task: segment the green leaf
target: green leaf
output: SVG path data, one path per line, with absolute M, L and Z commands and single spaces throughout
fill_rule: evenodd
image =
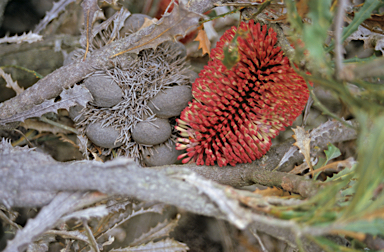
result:
M 326 164 L 326 159 L 322 157 L 319 157 L 319 159 L 317 163 L 313 168 L 314 168 L 314 170 L 318 169 L 322 167 Z
M 366 63 L 379 58 L 379 57 L 375 56 L 377 55 L 372 55 L 372 56 L 364 58 L 362 58 L 354 57 L 349 59 L 343 60 L 344 65 L 345 64 L 350 63 Z
M 325 58 L 324 43 L 328 35 L 328 31 L 330 26 L 332 22 L 333 16 L 330 11 L 331 5 L 331 0 L 313 0 L 308 2 L 310 11 L 307 16 L 311 19 L 311 23 L 304 24 L 303 39 L 305 46 L 309 53 L 309 57 L 315 61 L 321 68 L 326 68 Z
M 237 29 L 235 35 L 231 41 L 226 43 L 223 47 L 223 51 L 224 57 L 222 61 L 222 62 L 227 69 L 230 69 L 240 61 L 240 58 L 238 44 L 238 38 L 241 37 L 245 39 L 249 33 L 249 31 L 245 30 Z
M 343 197 L 353 195 L 355 192 L 356 188 L 355 187 L 351 187 L 347 189 L 341 191 L 341 194 Z
M 301 18 L 297 11 L 297 9 L 294 1 L 293 1 L 287 0 L 289 1 L 284 1 L 287 7 L 287 17 L 289 22 L 293 30 L 294 28 L 295 32 L 301 34 L 302 32 L 303 27 L 303 23 Z
M 346 246 L 340 245 L 330 240 L 325 237 L 321 236 L 316 236 L 318 237 L 308 237 L 311 239 L 325 251 L 350 251 L 348 252 L 356 251 L 356 250 L 349 248 L 344 247 Z
M 324 151 L 326 155 L 326 159 L 322 157 L 319 157 L 319 161 L 317 163 L 314 167 L 314 170 L 318 169 L 322 167 L 328 163 L 331 160 L 340 156 L 341 154 L 340 150 L 331 143 L 329 144 L 328 145 L 328 150 L 326 150 Z
M 384 235 L 384 219 L 376 219 L 369 221 L 365 220 L 361 220 L 353 222 L 352 222 L 343 227 L 343 230 L 347 230 L 349 231 L 366 233 L 374 235 Z
M 376 9 L 378 5 L 383 3 L 383 1 L 379 0 L 366 0 L 364 4 L 360 10 L 356 13 L 353 20 L 348 26 L 343 29 L 342 37 L 342 41 L 343 41 L 347 38 L 354 32 L 358 29 L 359 25 L 371 16 L 372 11 Z M 327 49 L 327 52 L 333 50 L 334 46 L 334 40 Z
M 376 201 L 372 201 L 372 198 L 376 196 L 378 185 L 384 181 L 384 164 L 383 160 L 384 152 L 384 132 L 383 128 L 384 122 L 384 115 L 377 113 L 374 118 L 370 114 L 360 113 L 356 113 L 361 128 L 358 140 L 358 150 L 359 162 L 356 168 L 356 174 L 359 179 L 356 188 L 356 192 L 350 204 L 345 211 L 342 218 L 350 219 L 357 218 L 362 215 L 375 211 L 381 208 L 380 204 L 384 204 L 383 202 Z
M 240 58 L 238 50 L 238 47 L 230 44 L 226 45 L 223 48 L 224 60 L 223 58 L 222 62 L 227 69 L 231 69 L 235 64 L 239 62 Z
M 328 150 L 326 150 L 324 151 L 326 155 L 327 159 L 325 164 L 326 164 L 331 160 L 340 156 L 341 154 L 340 150 L 331 143 L 329 143 L 328 146 Z
M 348 180 L 352 179 L 355 175 L 355 172 L 356 164 L 352 166 L 351 169 L 346 168 L 341 171 L 332 177 L 328 177 L 325 182 L 327 182 L 339 180 L 343 180 L 347 179 Z

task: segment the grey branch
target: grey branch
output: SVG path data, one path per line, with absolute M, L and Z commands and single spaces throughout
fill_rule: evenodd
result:
M 83 161 L 68 163 L 57 162 L 47 155 L 28 148 L 12 147 L 10 143 L 4 140 L 0 144 L 0 202 L 9 207 L 43 206 L 53 199 L 51 203 L 44 209 L 50 209 L 56 200 L 55 196 L 59 191 L 69 195 L 76 192 L 100 191 L 108 195 L 122 195 L 146 201 L 156 201 L 177 206 L 191 212 L 227 220 L 241 228 L 251 225 L 257 229 L 279 238 L 286 240 L 291 244 L 295 244 L 295 233 L 298 227 L 292 222 L 256 214 L 240 206 L 236 200 L 228 195 L 227 187 L 218 183 L 236 186 L 258 183 L 270 186 L 280 186 L 300 193 L 306 196 L 313 195 L 318 189 L 317 183 L 302 177 L 281 172 L 271 172 L 276 168 L 284 154 L 291 147 L 292 141 L 288 141 L 275 147 L 261 159 L 249 164 L 221 168 L 191 165 L 144 168 L 140 167 L 130 159 L 120 158 L 104 163 L 93 161 Z M 311 132 L 313 139 L 312 145 L 322 148 L 329 142 L 350 140 L 356 138 L 356 132 L 338 122 L 331 121 L 320 126 Z M 10 248 L 17 248 L 24 245 L 33 240 L 34 236 L 26 228 L 20 231 L 21 242 L 10 243 Z M 57 213 L 49 223 L 39 229 L 40 234 L 53 226 L 62 215 L 69 212 L 72 208 L 63 209 L 64 213 Z M 290 163 L 294 160 L 303 160 L 302 155 L 297 152 L 292 154 L 286 163 Z M 34 227 L 34 221 L 28 227 Z
M 335 64 L 336 62 L 335 69 L 335 75 L 337 79 L 341 79 L 340 74 L 343 69 L 343 47 L 341 39 L 342 36 L 344 17 L 345 14 L 346 0 L 341 0 L 337 3 L 339 4 L 335 18 Z
M 282 172 L 270 172 L 277 167 L 284 155 L 292 145 L 293 141 L 289 140 L 281 144 L 274 146 L 264 157 L 249 164 L 241 164 L 234 167 L 200 166 L 191 163 L 183 166 L 175 165 L 142 169 L 133 162 L 126 159 L 118 159 L 104 164 L 94 161 L 84 161 L 69 163 L 61 163 L 54 160 L 48 155 L 28 149 L 18 147 L 14 148 L 4 140 L 0 145 L 0 200 L 8 207 L 17 206 L 24 207 L 45 205 L 59 190 L 68 192 L 97 190 L 110 195 L 123 195 L 135 197 L 145 201 L 157 200 L 169 204 L 175 205 L 193 212 L 203 214 L 208 211 L 219 215 L 217 207 L 205 199 L 199 196 L 198 191 L 183 183 L 170 177 L 176 172 L 191 170 L 207 179 L 226 185 L 238 187 L 257 183 L 268 186 L 278 186 L 300 194 L 305 197 L 310 196 L 317 192 L 318 187 L 315 183 L 302 177 Z M 319 150 L 324 149 L 329 142 L 333 143 L 350 140 L 356 138 L 356 131 L 343 125 L 339 122 L 329 121 L 310 132 L 313 137 L 312 146 L 317 146 Z M 286 168 L 302 161 L 304 157 L 296 150 L 283 165 Z
M 78 192 L 79 193 L 72 193 L 62 192 L 57 195 L 51 202 L 48 206 L 44 207 L 39 213 L 37 217 L 29 220 L 25 227 L 17 232 L 15 238 L 11 241 L 9 241 L 6 248 L 4 252 L 23 251 L 29 243 L 33 242 L 39 235 L 46 231 L 53 226 L 60 218 L 63 215 L 74 210 L 76 208 L 78 201 L 82 199 L 83 194 Z
M 113 42 L 106 46 L 92 53 L 92 55 L 83 61 L 77 61 L 71 64 L 64 66 L 48 75 L 26 90 L 21 94 L 0 104 L 0 118 L 4 119 L 29 109 L 34 105 L 40 104 L 46 100 L 54 98 L 60 94 L 62 90 L 71 87 L 96 69 L 104 69 L 112 66 L 111 56 L 115 55 L 130 48 L 131 45 L 140 40 L 145 36 L 147 31 L 153 30 L 154 24 L 130 36 L 121 39 Z M 216 0 L 194 0 L 188 2 L 187 8 L 191 11 L 198 13 L 202 13 L 211 9 L 214 3 L 221 2 Z

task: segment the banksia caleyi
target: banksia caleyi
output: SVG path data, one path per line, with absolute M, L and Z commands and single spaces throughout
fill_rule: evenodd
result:
M 194 162 L 199 165 L 212 165 L 216 163 L 221 166 L 250 162 L 263 156 L 271 146 L 271 139 L 288 126 L 300 115 L 307 101 L 309 94 L 304 78 L 295 73 L 280 47 L 276 47 L 277 39 L 277 33 L 266 26 L 261 27 L 259 23 L 255 24 L 251 21 L 241 23 L 238 29 L 234 27 L 224 33 L 217 45 L 211 52 L 212 61 L 200 72 L 199 77 L 192 86 L 193 101 L 182 111 L 177 128 L 181 135 L 176 146 L 178 150 L 186 149 L 187 152 L 179 156 L 183 163 Z M 233 66 L 229 69 L 223 64 L 224 55 L 232 52 L 236 59 Z M 234 43 L 238 46 L 233 50 Z

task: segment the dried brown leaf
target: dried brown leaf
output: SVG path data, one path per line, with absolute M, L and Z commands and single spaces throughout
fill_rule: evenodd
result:
M 271 187 L 273 188 L 262 189 L 264 190 L 258 189 L 257 189 L 253 192 L 259 194 L 263 196 L 281 196 L 279 197 L 285 196 L 289 196 L 290 194 L 290 193 L 281 189 L 276 187 Z
M 300 0 L 296 2 L 296 5 L 297 11 L 300 17 L 303 18 L 306 16 L 309 11 L 309 7 L 308 0 Z
M 55 135 L 58 134 L 67 134 L 72 133 L 72 132 L 59 127 L 54 126 L 50 124 L 32 119 L 27 119 L 23 123 L 19 124 L 26 129 L 33 129 L 38 131 L 39 133 L 44 132 L 49 132 Z
M 192 12 L 180 5 L 175 4 L 175 6 L 170 14 L 165 15 L 155 24 L 148 27 L 144 28 L 130 36 L 133 42 L 130 47 L 126 50 L 116 54 L 110 57 L 112 58 L 117 56 L 128 52 L 133 53 L 139 53 L 141 50 L 149 48 L 156 49 L 157 46 L 162 43 L 169 40 L 175 40 L 179 37 L 183 37 L 198 26 L 199 20 L 202 16 L 198 13 Z
M 55 102 L 54 99 L 44 101 L 43 103 L 34 106 L 30 109 L 26 111 L 4 119 L 0 119 L 0 124 L 4 124 L 12 122 L 16 122 L 18 121 L 22 122 L 29 118 L 34 117 L 39 117 L 46 113 L 51 112 L 57 113 L 57 109 L 64 109 L 68 110 L 71 107 L 77 105 L 86 106 L 87 102 L 91 101 L 93 99 L 92 96 L 86 87 L 82 85 L 76 85 L 72 88 L 66 89 L 60 94 L 61 100 Z
M 298 147 L 300 151 L 304 156 L 307 163 L 311 170 L 313 170 L 313 169 L 310 158 L 310 144 L 311 140 L 310 135 L 308 132 L 307 133 L 303 127 L 298 126 L 296 129 L 291 129 L 293 130 L 295 134 L 294 133 L 293 137 L 296 141 L 293 145 Z
M 144 18 L 144 22 L 142 26 L 141 26 L 139 30 L 143 29 L 150 26 L 150 25 L 155 24 L 157 24 L 155 23 L 159 20 L 155 18 L 151 19 L 147 18 Z
M 356 162 L 353 157 L 351 157 L 345 160 L 333 162 L 322 167 L 311 172 L 312 176 L 314 173 L 325 172 L 331 172 L 336 173 L 346 168 L 348 168 L 350 169 Z
M 211 44 L 206 33 L 203 29 L 199 29 L 198 31 L 198 35 L 197 36 L 194 40 L 199 42 L 199 46 L 198 49 L 202 48 L 202 55 L 208 54 L 209 56 L 210 54 L 210 48 Z
M 306 171 L 307 173 L 309 169 L 310 169 L 307 163 L 303 163 L 299 165 L 294 167 L 295 168 L 290 171 L 287 173 L 298 175 L 304 175 L 302 174 Z
M 367 29 L 360 25 L 357 31 L 356 31 L 350 36 L 346 39 L 346 43 L 352 40 L 360 40 L 364 42 L 364 49 L 372 48 L 378 51 L 380 50 L 384 55 L 384 35 L 379 33 L 373 32 L 368 29 Z

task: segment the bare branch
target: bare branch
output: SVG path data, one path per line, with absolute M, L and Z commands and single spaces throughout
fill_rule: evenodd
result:
M 154 29 L 156 25 L 155 24 L 142 29 L 138 32 L 119 40 L 115 41 L 104 47 L 93 52 L 91 56 L 84 60 L 75 62 L 69 65 L 64 66 L 48 75 L 21 94 L 0 104 L 0 118 L 4 119 L 26 110 L 35 104 L 39 104 L 45 101 L 45 100 L 54 98 L 59 95 L 62 90 L 70 87 L 81 80 L 96 69 L 104 69 L 112 66 L 111 56 L 116 55 L 124 51 L 129 50 L 131 46 L 140 41 Z M 214 3 L 219 1 L 207 0 L 197 0 L 188 2 L 187 8 L 191 11 L 198 13 L 202 13 L 212 8 Z M 168 40 L 172 39 L 171 37 L 167 37 Z M 40 91 L 44 89 L 44 93 Z
M 296 237 L 295 233 L 297 228 L 294 223 L 252 213 L 238 205 L 229 195 L 222 193 L 226 187 L 199 177 L 190 170 L 194 170 L 198 173 L 219 182 L 237 186 L 251 184 L 257 182 L 267 185 L 281 186 L 292 191 L 298 191 L 307 196 L 312 195 L 317 191 L 318 187 L 316 183 L 299 176 L 277 172 L 271 172 L 279 163 L 284 154 L 291 146 L 293 140 L 275 147 L 268 155 L 254 163 L 222 168 L 190 165 L 161 167 L 143 169 L 131 160 L 124 158 L 119 158 L 106 163 L 101 163 L 93 161 L 85 161 L 69 163 L 59 163 L 47 155 L 25 148 L 13 148 L 7 141 L 0 142 L 0 200 L 9 207 L 14 206 L 24 206 L 25 202 L 19 200 L 20 195 L 42 195 L 47 191 L 47 196 L 52 197 L 53 192 L 65 191 L 67 192 L 96 190 L 111 195 L 124 195 L 147 201 L 156 201 L 177 206 L 191 212 L 228 220 L 242 228 L 250 224 L 254 227 L 276 237 L 282 237 L 294 245 Z M 338 122 L 330 121 L 311 132 L 312 144 L 321 147 L 330 142 L 353 139 L 357 133 Z M 296 158 L 302 161 L 303 157 L 297 152 L 288 159 L 287 163 Z M 46 203 L 47 198 L 40 198 L 35 205 Z M 349 134 L 343 134 L 344 130 Z M 242 213 L 240 218 L 238 213 Z
M 340 79 L 340 74 L 343 69 L 343 48 L 341 39 L 342 35 L 344 19 L 345 10 L 346 4 L 346 0 L 342 0 L 338 1 L 338 5 L 337 13 L 335 19 L 335 70 L 335 74 L 336 78 Z
M 9 241 L 7 246 L 4 252 L 8 252 L 21 251 L 30 243 L 41 234 L 46 231 L 53 226 L 59 220 L 61 216 L 75 209 L 79 201 L 83 197 L 83 193 L 70 193 L 64 192 L 58 194 L 52 201 L 52 202 L 41 210 L 36 218 L 29 220 L 25 227 L 17 232 L 15 238 L 11 241 Z
M 158 200 L 165 203 L 175 205 L 204 215 L 206 209 L 217 213 L 218 208 L 200 197 L 195 189 L 169 177 L 176 172 L 191 170 L 204 177 L 219 183 L 238 187 L 256 183 L 268 186 L 278 186 L 290 191 L 298 193 L 305 197 L 311 196 L 318 190 L 318 186 L 312 181 L 299 176 L 278 172 L 272 172 L 279 164 L 284 155 L 292 145 L 293 139 L 273 147 L 264 157 L 249 164 L 241 164 L 234 167 L 202 166 L 191 164 L 182 166 L 176 165 L 143 169 L 138 167 L 132 161 L 125 159 L 117 159 L 112 162 L 104 164 L 92 161 L 82 161 L 69 164 L 57 162 L 47 155 L 27 149 L 13 148 L 4 141 L 0 145 L 0 199 L 6 206 L 41 206 L 54 196 L 54 192 L 61 191 L 74 191 L 79 190 L 83 191 L 96 190 L 112 195 L 117 194 L 135 197 L 144 200 Z M 356 138 L 356 131 L 343 125 L 339 122 L 329 121 L 311 132 L 312 144 L 319 151 L 330 143 L 340 142 Z M 286 169 L 296 162 L 302 162 L 303 156 L 296 150 L 281 167 Z M 189 194 L 189 200 L 182 199 Z M 193 197 L 195 202 L 190 201 Z

